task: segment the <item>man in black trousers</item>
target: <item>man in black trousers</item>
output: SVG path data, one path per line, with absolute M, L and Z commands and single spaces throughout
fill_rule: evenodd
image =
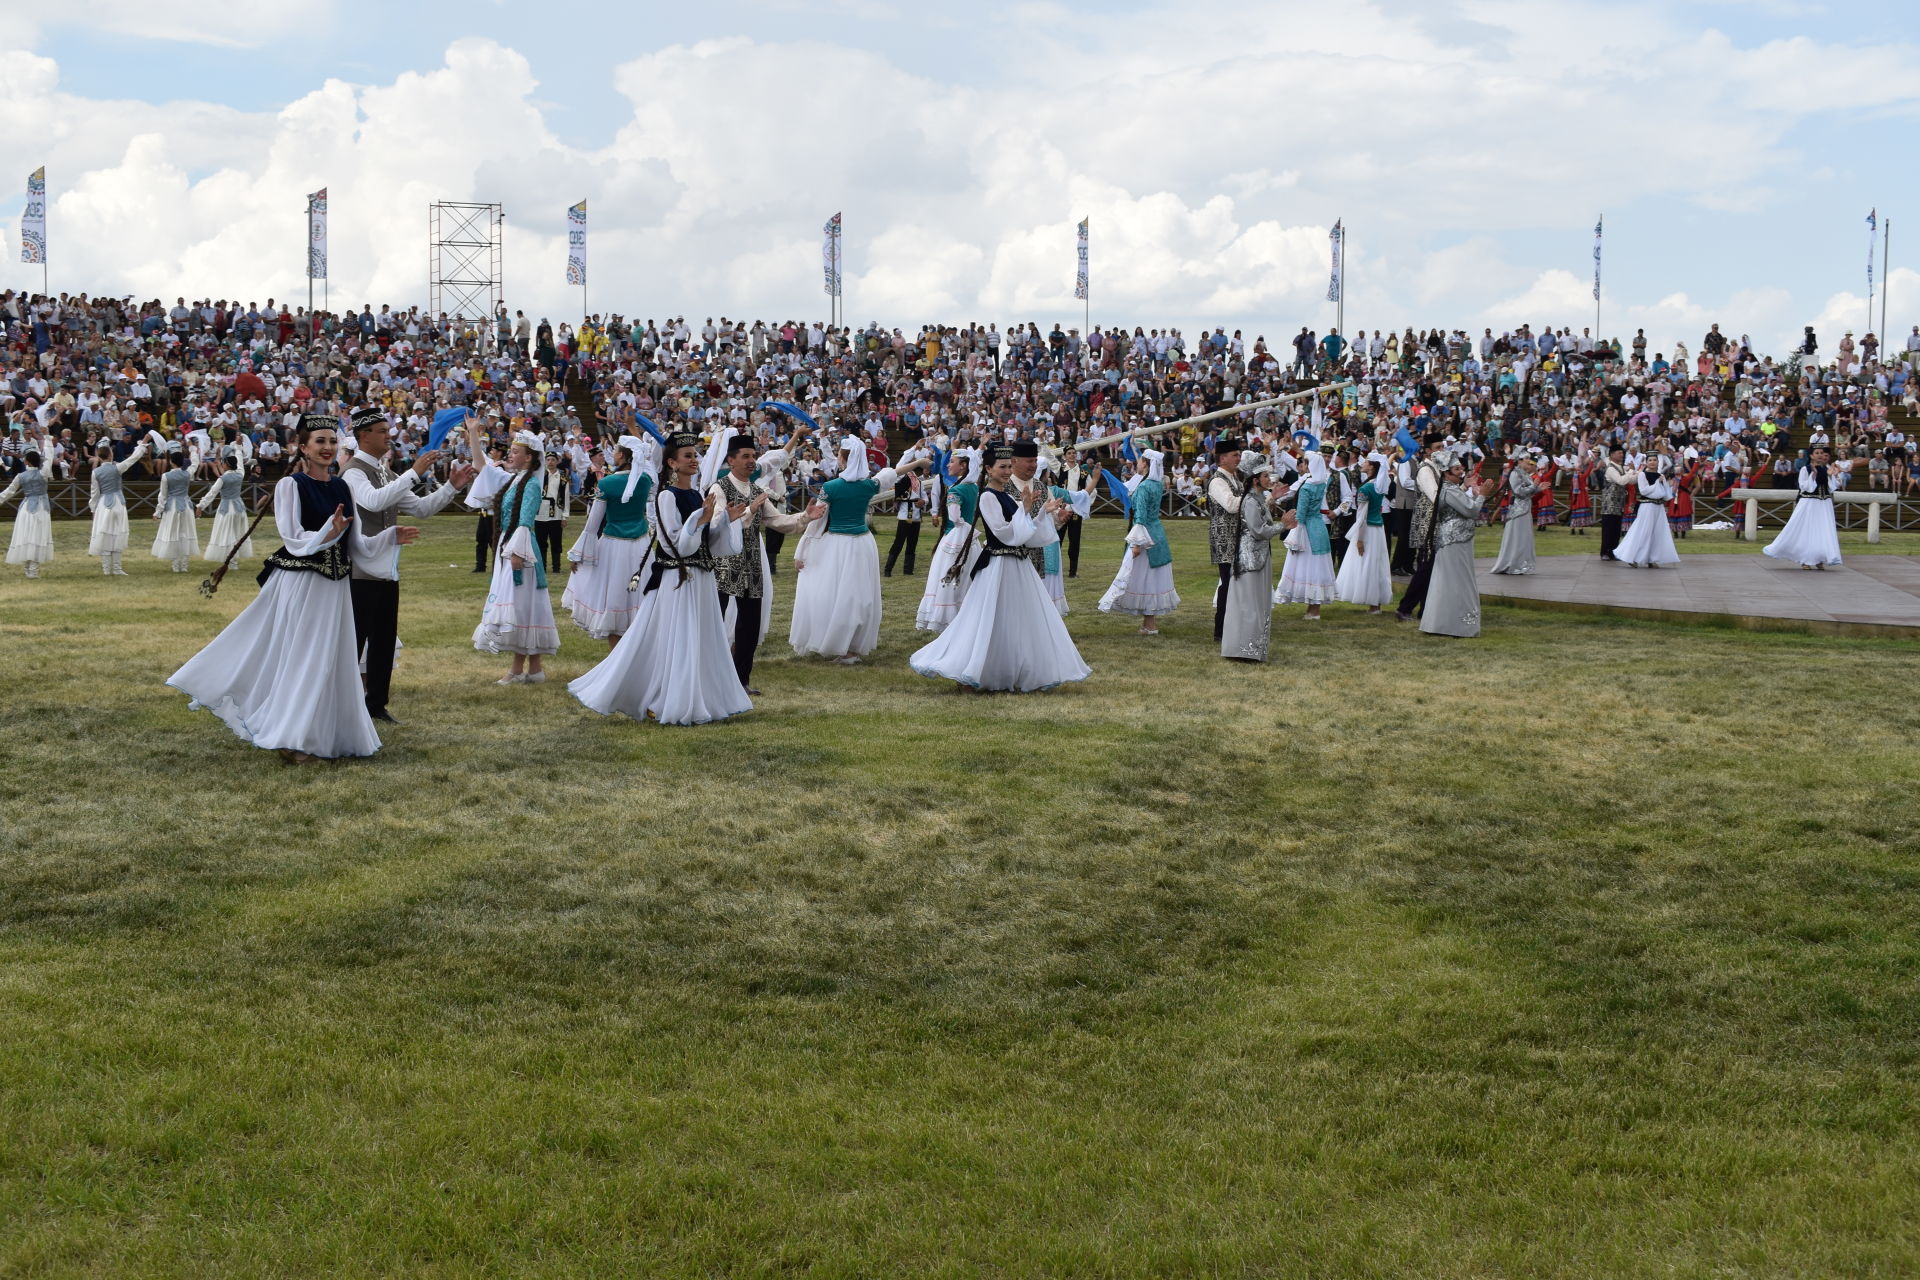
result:
M 439 451 L 423 451 L 410 468 L 395 475 L 385 463 L 390 450 L 391 426 L 381 409 L 366 406 L 352 415 L 356 446 L 353 456 L 341 468 L 341 475 L 353 497 L 355 531 L 368 538 L 396 525 L 397 514 L 424 517 L 443 509 L 473 476 L 472 467 L 456 465 L 449 480 L 427 496 L 416 495 L 413 486 L 439 458 Z M 375 719 L 397 724 L 387 708 L 397 635 L 399 549 L 397 545 L 376 558 L 352 557 L 351 592 L 357 645 L 362 657 L 367 712 Z M 409 542 L 416 531 L 402 528 L 401 542 Z
M 1414 469 L 1414 485 L 1417 495 L 1415 508 L 1410 523 L 1410 540 L 1415 558 L 1412 576 L 1396 612 L 1399 621 L 1410 621 L 1417 610 L 1423 607 L 1433 569 L 1435 547 L 1433 541 L 1440 515 L 1439 498 L 1446 469 L 1452 460 L 1441 447 L 1445 439 L 1437 433 L 1430 433 L 1422 440 L 1426 455 Z
M 1614 553 L 1621 540 L 1624 515 L 1632 475 L 1625 468 L 1625 450 L 1617 446 L 1609 451 L 1607 463 L 1602 473 L 1602 486 L 1596 502 L 1601 524 L 1600 557 L 1603 561 L 1615 561 Z
M 891 577 L 904 548 L 906 576 L 911 577 L 915 575 L 917 548 L 922 520 L 926 512 L 926 503 L 919 476 L 903 472 L 895 482 L 895 531 L 885 566 L 884 576 Z

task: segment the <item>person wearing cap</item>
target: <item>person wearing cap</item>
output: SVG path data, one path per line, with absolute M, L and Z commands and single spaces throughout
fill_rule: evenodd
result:
M 1620 544 L 1629 490 L 1633 482 L 1633 474 L 1625 464 L 1625 449 L 1616 444 L 1610 448 L 1599 478 L 1602 483 L 1597 503 L 1601 527 L 1599 555 L 1602 561 L 1616 561 L 1616 548 Z
M 562 601 L 576 625 L 612 649 L 630 626 L 642 600 L 634 580 L 643 572 L 651 542 L 651 529 L 647 515 L 658 476 L 660 461 L 658 444 L 650 438 L 622 434 L 614 449 L 615 472 L 599 477 L 583 528 L 567 556 L 572 567 Z
M 1207 484 L 1209 549 L 1209 561 L 1216 567 L 1218 582 L 1214 598 L 1214 640 L 1222 641 L 1227 608 L 1227 592 L 1238 573 L 1243 498 L 1247 489 L 1240 471 L 1245 449 L 1239 440 L 1223 437 L 1214 446 L 1215 469 Z
M 1272 541 L 1293 529 L 1296 520 L 1290 512 L 1280 520 L 1273 519 L 1269 503 L 1274 474 L 1270 462 L 1263 454 L 1251 453 L 1238 460 L 1239 510 L 1234 524 L 1238 540 L 1225 599 L 1225 616 L 1219 642 L 1222 658 L 1243 662 L 1265 662 L 1269 655 L 1272 607 Z
M 1307 605 L 1306 620 L 1320 620 L 1322 604 L 1334 598 L 1334 569 L 1328 515 L 1328 492 L 1331 474 L 1325 454 L 1317 449 L 1307 452 L 1308 476 L 1293 487 L 1295 527 L 1287 536 L 1287 554 L 1280 579 L 1272 598 L 1273 605 L 1300 603 Z
M 956 616 L 972 580 L 971 569 L 977 537 L 974 527 L 978 506 L 984 453 L 980 448 L 953 450 L 948 460 L 950 478 L 954 481 L 947 490 L 942 533 L 934 551 L 926 585 L 916 616 L 915 629 L 939 634 Z
M 987 488 L 979 500 L 982 547 L 972 566 L 957 566 L 975 578 L 951 624 L 910 657 L 909 664 L 918 675 L 951 680 L 975 691 L 1035 692 L 1086 679 L 1092 672 L 1079 654 L 1039 578 L 1028 570 L 1027 549 L 1052 543 L 1068 508 L 1063 500 L 1036 488 L 1024 502 L 1011 491 L 1015 460 L 1013 448 L 999 444 L 988 451 L 985 470 Z
M 1615 551 L 1615 559 L 1632 567 L 1656 567 L 1663 564 L 1678 565 L 1680 561 L 1668 521 L 1667 508 L 1674 490 L 1660 469 L 1658 457 L 1650 453 L 1645 459 L 1644 469 L 1633 474 L 1633 484 L 1637 492 L 1638 506 L 1633 523 Z
M 1390 462 L 1386 455 L 1377 452 L 1366 455 L 1359 464 L 1364 478 L 1357 493 L 1355 518 L 1345 537 L 1351 549 L 1344 558 L 1336 575 L 1335 600 L 1366 605 L 1370 614 L 1379 614 L 1392 597 L 1392 583 L 1384 511 Z
M 750 680 L 757 650 L 767 633 L 774 601 L 771 566 L 764 544 L 764 528 L 800 534 L 810 520 L 826 513 L 823 505 L 814 504 L 803 514 L 786 513 L 773 506 L 771 492 L 756 479 L 758 452 L 756 439 L 728 427 L 716 438 L 715 463 L 707 492 L 730 510 L 745 508 L 733 522 L 739 533 L 739 551 L 715 556 L 714 571 L 723 616 L 728 623 L 731 651 L 737 675 L 750 697 L 759 695 Z
M 474 475 L 470 467 L 455 465 L 449 480 L 425 496 L 415 492 L 414 484 L 431 471 L 440 451 L 424 451 L 397 475 L 390 470 L 391 423 L 381 410 L 366 405 L 352 415 L 356 448 L 339 472 L 353 497 L 356 528 L 366 546 L 383 546 L 376 556 L 354 555 L 351 582 L 356 638 L 361 651 L 368 713 L 375 719 L 397 724 L 388 709 L 392 670 L 398 641 L 399 547 L 379 544 L 378 535 L 397 523 L 397 516 L 423 518 L 441 512 Z
M 1455 455 L 1446 464 L 1444 482 L 1436 506 L 1438 516 L 1432 535 L 1433 550 L 1430 588 L 1422 609 L 1420 629 L 1423 633 L 1469 638 L 1479 635 L 1481 619 L 1473 552 L 1480 510 L 1496 482 L 1490 477 L 1469 488 L 1463 456 Z
M 1491 571 L 1496 574 L 1524 575 L 1533 573 L 1536 567 L 1535 536 L 1532 503 L 1536 488 L 1533 476 L 1536 464 L 1533 458 L 1524 456 L 1517 460 L 1507 474 L 1506 481 L 1511 497 L 1507 510 L 1499 552 Z
M 1430 586 L 1435 548 L 1434 538 L 1441 517 L 1440 496 L 1450 458 L 1444 450 L 1444 438 L 1438 433 L 1429 432 L 1422 438 L 1426 456 L 1414 470 L 1413 483 L 1417 498 L 1409 530 L 1409 540 L 1413 548 L 1414 562 L 1412 576 L 1396 610 L 1396 618 L 1400 621 L 1410 620 L 1417 609 L 1422 609 Z

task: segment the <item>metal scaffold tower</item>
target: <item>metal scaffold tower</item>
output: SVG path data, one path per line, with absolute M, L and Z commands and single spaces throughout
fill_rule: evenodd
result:
M 446 314 L 457 319 L 484 321 L 492 317 L 503 300 L 503 247 L 504 213 L 499 203 L 435 202 L 429 208 L 429 241 L 430 257 L 429 310 L 432 315 Z

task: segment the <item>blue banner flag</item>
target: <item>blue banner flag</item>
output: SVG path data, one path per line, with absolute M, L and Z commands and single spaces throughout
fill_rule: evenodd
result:
M 666 438 L 662 431 L 650 420 L 637 412 L 633 416 L 636 424 L 664 448 L 666 444 Z
M 1394 440 L 1404 452 L 1404 456 L 1410 459 L 1417 456 L 1419 452 L 1419 444 L 1415 437 L 1403 426 L 1395 433 Z
M 807 413 L 790 403 L 767 400 L 761 403 L 760 408 L 776 410 L 804 424 L 816 432 L 820 430 L 819 426 Z

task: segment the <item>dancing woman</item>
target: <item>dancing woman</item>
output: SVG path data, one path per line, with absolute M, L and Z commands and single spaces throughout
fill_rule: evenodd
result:
M 1361 460 L 1367 477 L 1358 490 L 1360 509 L 1347 536 L 1351 551 L 1343 560 L 1335 580 L 1334 599 L 1345 602 L 1368 605 L 1368 613 L 1379 614 L 1392 597 L 1392 583 L 1384 512 L 1389 462 L 1378 454 Z
M 199 551 L 196 517 L 191 500 L 191 465 L 186 453 L 176 450 L 169 455 L 170 469 L 161 477 L 154 518 L 160 522 L 151 551 L 153 558 L 169 561 L 172 572 L 183 573 L 189 570 L 191 558 Z
M 714 576 L 714 557 L 741 553 L 738 521 L 748 512 L 748 504 L 723 505 L 717 491 L 702 498 L 696 484 L 701 465 L 698 437 L 678 433 L 669 437 L 664 456 L 670 482 L 651 500 L 652 536 L 647 554 L 643 601 L 627 630 L 606 658 L 567 687 L 582 704 L 603 716 L 619 712 L 636 720 L 689 725 L 716 721 L 751 710 L 752 704 L 736 671 Z
M 1245 662 L 1266 662 L 1270 646 L 1272 603 L 1272 542 L 1294 527 L 1291 515 L 1277 522 L 1269 509 L 1273 476 L 1269 459 L 1262 453 L 1242 454 L 1235 486 L 1239 510 L 1233 522 L 1234 542 L 1232 572 L 1224 597 L 1220 649 L 1222 658 Z M 1384 573 L 1385 559 L 1379 560 Z
M 23 455 L 25 467 L 0 494 L 0 506 L 18 496 L 19 504 L 6 557 L 6 563 L 22 565 L 27 579 L 38 579 L 40 565 L 54 560 L 54 550 L 47 479 L 42 468 L 43 456 L 38 449 L 27 449 Z
M 1027 550 L 1053 544 L 1070 508 L 1043 487 L 1033 488 L 1025 504 L 1010 491 L 1014 468 L 1014 450 L 1004 445 L 991 448 L 978 512 L 982 525 L 982 550 L 965 572 L 975 578 L 951 624 L 909 659 L 911 668 L 923 676 L 948 679 L 978 691 L 1035 692 L 1086 679 L 1092 672 L 1079 655 L 1040 576 L 1033 572 Z
M 1529 457 L 1521 457 L 1507 474 L 1506 482 L 1512 497 L 1503 528 L 1501 546 L 1491 572 L 1497 574 L 1527 575 L 1536 569 L 1535 526 L 1531 516 L 1536 487 L 1533 477 L 1536 463 Z
M 1158 636 L 1157 620 L 1177 609 L 1180 600 L 1173 580 L 1171 548 L 1159 516 L 1164 497 L 1164 453 L 1148 449 L 1136 460 L 1138 482 L 1133 486 L 1130 503 L 1132 521 L 1125 538 L 1126 550 L 1114 580 L 1097 605 L 1101 612 L 1141 616 L 1140 635 Z
M 1332 543 L 1327 518 L 1330 472 L 1322 451 L 1308 453 L 1308 478 L 1295 486 L 1297 527 L 1286 540 L 1287 555 L 1279 582 L 1272 599 L 1273 604 L 1302 603 L 1307 605 L 1306 620 L 1320 620 L 1322 604 L 1335 598 L 1335 574 L 1332 559 Z
M 399 525 L 368 538 L 353 532 L 352 499 L 345 482 L 328 474 L 339 446 L 336 421 L 327 415 L 308 415 L 297 430 L 291 472 L 277 483 L 273 497 L 274 521 L 284 544 L 269 557 L 259 576 L 260 594 L 216 637 L 165 682 L 190 696 L 190 708 L 210 710 L 243 740 L 295 763 L 375 754 L 381 744 L 365 704 L 359 669 L 349 580 L 353 555 L 376 556 L 416 540 L 418 529 Z
M 619 470 L 599 479 L 583 530 L 566 557 L 574 565 L 561 601 L 576 624 L 596 639 L 605 639 L 610 652 L 629 628 L 643 598 L 633 582 L 646 566 L 651 530 L 647 515 L 659 470 L 659 449 L 653 440 L 623 434 L 619 439 L 615 457 Z
M 1831 453 L 1824 445 L 1811 450 L 1809 464 L 1801 468 L 1798 475 L 1799 496 L 1788 522 L 1780 534 L 1762 550 L 1766 556 L 1798 563 L 1803 569 L 1823 569 L 1842 563 L 1830 478 Z
M 956 617 L 973 578 L 970 571 L 977 539 L 973 525 L 979 505 L 982 450 L 957 449 L 949 459 L 949 474 L 956 482 L 949 488 L 944 506 L 945 517 L 941 538 L 936 546 L 922 599 L 916 617 L 916 629 L 938 634 Z
M 91 478 L 88 508 L 92 513 L 88 555 L 100 558 L 103 576 L 128 576 L 122 565 L 122 556 L 128 544 L 130 528 L 124 493 L 124 475 L 147 456 L 154 436 L 150 433 L 126 459 L 115 462 L 111 444 L 102 443 L 98 448 Z
M 828 656 L 841 665 L 855 665 L 878 643 L 882 604 L 878 550 L 868 523 L 868 509 L 876 492 L 891 491 L 900 471 L 925 467 L 925 459 L 870 475 L 867 449 L 857 435 L 848 434 L 841 443 L 846 457 L 840 475 L 821 488 L 827 513 L 810 524 L 795 553 L 797 580 L 789 640 L 796 656 Z
M 557 653 L 559 645 L 542 557 L 535 552 L 534 528 L 541 502 L 540 476 L 544 468 L 544 442 L 537 434 L 524 430 L 516 433 L 504 468 L 488 463 L 486 490 L 476 481 L 477 492 L 497 491 L 493 513 L 498 534 L 494 567 L 488 597 L 472 641 L 476 650 L 513 655 L 509 673 L 495 683 L 506 685 L 544 683 L 543 656 Z
M 203 511 L 217 502 L 214 523 L 205 549 L 205 560 L 223 564 L 238 543 L 236 558 L 252 558 L 253 548 L 247 533 L 249 521 L 243 498 L 244 482 L 244 463 L 232 448 L 227 448 L 217 464 L 218 475 L 196 506 Z
M 1615 552 L 1616 559 L 1633 567 L 1655 567 L 1665 564 L 1679 565 L 1680 560 L 1668 521 L 1667 506 L 1673 495 L 1672 487 L 1657 468 L 1654 457 L 1648 456 L 1646 470 L 1636 475 L 1634 480 L 1640 502 L 1632 523 Z

